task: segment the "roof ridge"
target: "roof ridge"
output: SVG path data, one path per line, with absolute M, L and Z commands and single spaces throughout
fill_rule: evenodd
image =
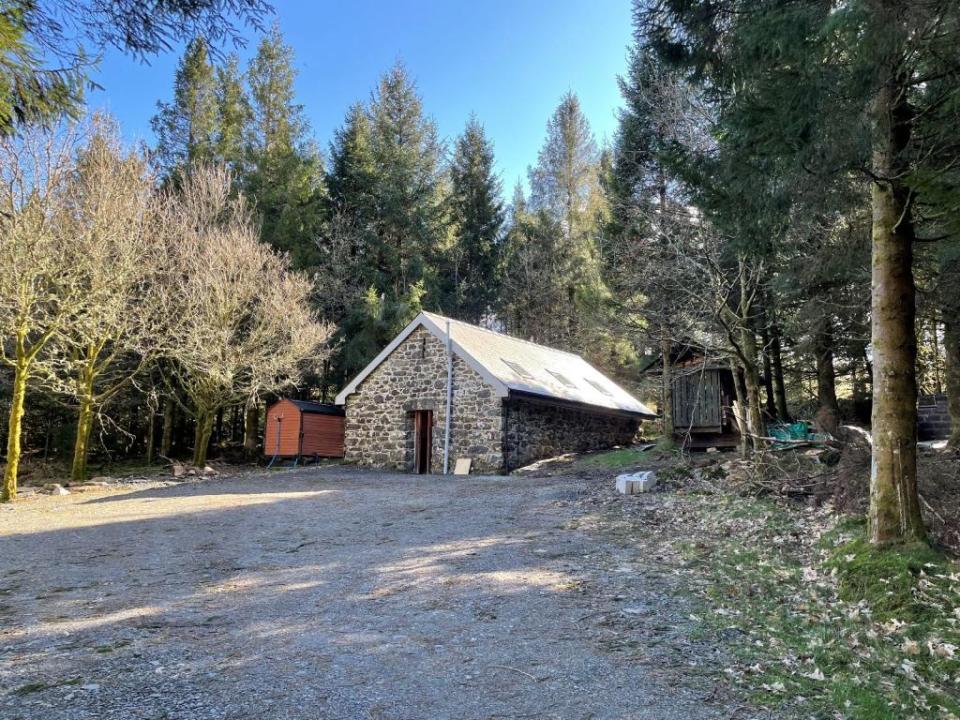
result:
M 580 354 L 552 347 L 506 333 L 500 332 L 464 321 L 434 313 L 426 311 L 421 311 L 426 315 L 430 316 L 454 323 L 462 324 L 474 329 L 526 344 L 556 353 L 560 353 L 586 361 Z

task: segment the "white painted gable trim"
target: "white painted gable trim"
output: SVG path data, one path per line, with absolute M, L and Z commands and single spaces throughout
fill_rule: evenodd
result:
M 412 321 L 336 396 L 335 401 L 336 405 L 344 405 L 348 396 L 354 393 L 362 382 L 419 327 L 423 327 L 442 342 L 446 342 L 446 328 L 442 328 L 431 320 L 421 313 Z M 499 397 L 507 397 L 509 393 L 508 387 L 493 375 L 457 343 L 454 340 L 451 344 L 454 353 L 459 356 L 489 384 L 493 387 Z

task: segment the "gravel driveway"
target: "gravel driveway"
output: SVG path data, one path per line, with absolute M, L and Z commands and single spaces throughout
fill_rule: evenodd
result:
M 422 478 L 338 468 L 320 468 L 249 475 L 171 486 L 30 499 L 0 512 L 0 718 L 60 719 L 355 718 L 747 718 L 715 681 L 723 663 L 719 649 L 689 641 L 685 603 L 672 597 L 671 571 L 596 532 L 589 507 L 578 502 L 588 481 L 569 478 Z

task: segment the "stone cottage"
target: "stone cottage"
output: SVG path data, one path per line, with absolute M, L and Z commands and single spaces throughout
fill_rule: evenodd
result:
M 417 316 L 336 398 L 336 403 L 345 407 L 345 459 L 356 464 L 423 473 L 453 472 L 455 461 L 470 458 L 474 473 L 504 473 L 539 459 L 568 452 L 600 449 L 632 442 L 641 421 L 654 418 L 654 413 L 580 357 L 455 320 L 424 312 Z

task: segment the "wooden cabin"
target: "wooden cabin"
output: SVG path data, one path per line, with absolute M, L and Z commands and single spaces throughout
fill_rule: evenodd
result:
M 330 457 L 339 458 L 344 456 L 344 410 L 336 405 L 291 399 L 282 399 L 271 406 L 267 411 L 263 447 L 265 457 L 277 459 L 287 458 Z
M 672 406 L 675 437 L 686 442 L 687 446 L 694 449 L 713 447 L 736 447 L 739 441 L 739 431 L 733 411 L 733 405 L 736 398 L 735 378 L 729 364 L 706 357 L 703 352 L 692 348 L 677 348 L 671 358 L 672 390 Z M 646 373 L 659 376 L 662 372 L 662 357 L 658 356 L 647 368 Z

